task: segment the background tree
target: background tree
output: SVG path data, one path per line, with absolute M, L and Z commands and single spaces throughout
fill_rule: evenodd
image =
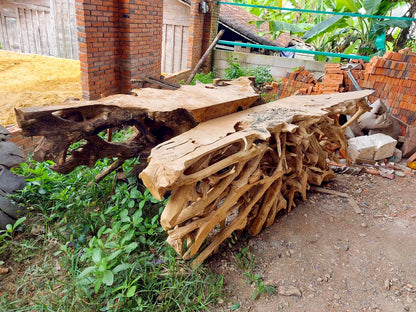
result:
M 269 25 L 270 34 L 274 37 L 285 31 L 301 36 L 306 42 L 310 43 L 319 51 L 337 52 L 350 54 L 371 55 L 384 53 L 386 49 L 398 49 L 409 45 L 408 39 L 410 32 L 411 21 L 344 16 L 294 12 L 256 8 L 249 8 L 250 12 L 262 18 L 262 21 L 256 21 L 257 26 L 265 22 Z M 393 9 L 399 8 L 406 9 L 405 16 L 412 17 L 416 12 L 416 1 L 362 0 L 318 0 L 312 1 L 302 0 L 298 1 L 290 0 L 281 0 L 277 1 L 269 0 L 233 0 L 237 2 L 268 6 L 280 6 L 332 12 L 346 12 L 385 16 L 391 16 Z

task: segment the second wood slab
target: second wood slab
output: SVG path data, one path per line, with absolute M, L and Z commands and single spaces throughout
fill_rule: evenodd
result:
M 252 235 L 258 234 L 263 227 L 272 225 L 278 211 L 284 209 L 290 209 L 295 206 L 295 196 L 301 196 L 304 200 L 310 184 L 319 185 L 324 181 L 334 177 L 334 173 L 327 167 L 326 160 L 334 157 L 328 146 L 336 144 L 346 149 L 346 143 L 342 128 L 338 123 L 337 114 L 353 115 L 359 110 L 365 111 L 367 106 L 365 99 L 373 91 L 361 91 L 357 92 L 312 96 L 295 96 L 255 107 L 250 109 L 201 123 L 196 127 L 161 144 L 152 149 L 148 166 L 140 175 L 145 184 L 156 198 L 161 198 L 168 190 L 173 192 L 161 218 L 161 225 L 169 232 L 168 243 L 185 259 L 193 259 L 193 264 L 198 265 L 217 249 L 219 245 L 235 231 L 246 230 Z

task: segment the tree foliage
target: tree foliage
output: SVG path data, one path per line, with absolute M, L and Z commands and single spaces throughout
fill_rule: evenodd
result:
M 307 42 L 313 45 L 317 50 L 322 51 L 344 53 L 348 52 L 363 55 L 373 55 L 387 50 L 403 48 L 407 41 L 400 39 L 402 32 L 408 37 L 411 21 L 347 16 L 294 12 L 257 8 L 250 8 L 249 11 L 263 19 L 256 22 L 257 27 L 263 22 L 268 22 L 270 34 L 275 38 L 283 32 L 287 32 L 301 36 Z M 237 2 L 267 6 L 291 7 L 295 8 L 333 12 L 346 12 L 372 15 L 391 16 L 393 9 L 400 8 L 406 12 L 404 16 L 411 16 L 415 14 L 416 6 L 413 1 L 367 0 L 317 0 L 313 1 L 303 0 L 233 0 Z

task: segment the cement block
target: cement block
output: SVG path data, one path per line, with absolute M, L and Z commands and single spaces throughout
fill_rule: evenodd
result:
M 272 56 L 263 55 L 259 54 L 247 53 L 246 61 L 249 65 L 250 67 L 263 66 L 272 66 L 274 61 L 274 57 Z
M 379 134 L 374 134 L 369 136 L 374 143 L 376 149 L 375 152 L 374 156 L 374 160 L 379 160 L 393 156 L 395 152 L 395 148 L 397 144 L 397 140 L 396 140 L 389 136 L 384 134 L 378 133 Z
M 353 161 L 358 158 L 358 159 L 367 160 L 372 160 L 374 157 L 375 151 L 376 149 L 375 144 L 372 139 L 368 136 L 361 136 L 353 138 L 352 138 L 348 140 L 348 152 L 349 156 Z

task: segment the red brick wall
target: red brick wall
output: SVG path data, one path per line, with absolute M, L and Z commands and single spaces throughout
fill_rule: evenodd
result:
M 200 1 L 192 0 L 191 2 L 190 15 L 189 38 L 187 68 L 194 68 L 203 54 L 207 49 L 215 37 L 217 33 L 219 14 L 219 4 L 215 1 L 207 1 L 209 8 L 209 12 L 206 14 L 199 13 L 199 5 Z M 205 71 L 210 71 L 212 66 L 212 57 L 209 57 L 206 62 L 204 67 Z
M 121 75 L 120 79 L 122 92 L 129 92 L 132 87 L 138 87 L 141 85 L 132 85 L 131 79 L 139 80 L 141 76 L 145 77 L 152 76 L 159 79 L 161 71 L 161 57 L 163 6 L 163 0 L 142 1 L 136 0 L 120 0 L 120 11 L 121 15 L 120 22 L 120 44 L 121 54 L 120 63 Z
M 217 34 L 218 28 L 218 24 L 220 9 L 220 5 L 215 3 L 217 2 L 213 1 L 209 3 L 210 9 L 209 13 L 205 15 L 204 20 L 203 37 L 202 54 L 206 51 L 211 43 L 214 39 Z M 212 67 L 212 60 L 213 55 L 211 54 L 205 63 L 204 70 L 206 73 L 210 71 Z
M 76 0 L 77 25 L 78 29 L 79 53 L 83 94 L 84 99 L 95 99 L 115 93 L 127 93 L 133 86 L 130 80 L 139 78 L 139 74 L 143 76 L 153 76 L 158 77 L 160 73 L 161 45 L 163 0 L 146 1 L 134 0 Z
M 76 7 L 79 53 L 79 57 L 81 65 L 81 75 L 83 98 L 88 100 L 95 99 L 111 94 L 118 93 L 120 86 L 119 61 L 119 38 L 118 34 L 119 28 L 119 5 L 118 1 L 112 0 L 76 0 Z

